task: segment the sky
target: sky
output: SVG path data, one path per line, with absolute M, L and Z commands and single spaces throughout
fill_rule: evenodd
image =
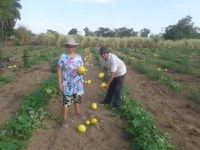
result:
M 17 20 L 16 24 L 16 28 L 22 25 L 26 27 L 34 33 L 38 34 L 41 33 L 47 33 L 47 28 L 65 35 L 73 28 L 77 29 L 80 34 L 84 35 L 84 28 L 88 27 L 90 31 L 97 31 L 99 27 L 105 27 L 113 30 L 119 28 L 124 27 L 129 28 L 133 28 L 133 30 L 138 32 L 144 28 L 150 29 L 152 34 L 156 34 L 163 33 L 165 28 L 170 25 L 176 25 L 180 19 L 184 18 L 188 15 L 192 16 L 192 21 L 194 25 L 200 27 L 200 13 L 199 9 L 200 4 L 200 0 L 20 0 L 20 4 L 22 5 L 22 10 L 20 8 L 21 20 Z

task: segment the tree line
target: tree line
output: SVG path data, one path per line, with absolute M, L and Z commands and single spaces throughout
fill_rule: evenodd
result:
M 84 28 L 84 36 L 99 37 L 144 37 L 157 38 L 161 38 L 167 40 L 172 40 L 191 39 L 200 39 L 200 28 L 193 25 L 195 24 L 192 21 L 192 17 L 188 15 L 184 18 L 180 19 L 177 24 L 173 25 L 169 25 L 169 26 L 165 28 L 164 33 L 156 34 L 158 35 L 151 34 L 151 30 L 146 28 L 144 28 L 138 32 L 139 31 L 134 31 L 133 28 L 128 28 L 124 27 L 115 29 L 110 29 L 106 27 L 99 27 L 97 31 L 92 31 L 87 27 Z M 76 28 L 72 28 L 68 33 L 68 35 L 75 35 L 79 34 L 79 32 Z M 50 29 L 48 29 L 47 32 L 47 34 L 60 34 L 56 31 L 54 31 Z
M 177 24 L 167 26 L 164 31 L 164 33 L 161 33 L 157 35 L 151 34 L 151 30 L 150 29 L 144 28 L 138 32 L 131 28 L 121 27 L 123 28 L 110 29 L 106 27 L 99 27 L 96 31 L 92 31 L 87 27 L 84 28 L 84 36 L 105 37 L 145 37 L 156 38 L 160 38 L 168 40 L 194 39 L 200 39 L 200 28 L 195 26 L 193 22 L 192 21 L 192 17 L 188 15 L 184 18 L 180 19 Z M 14 29 L 17 20 L 21 20 L 20 15 L 19 9 L 23 8 L 22 7 L 20 3 L 20 0 L 1 0 L 0 7 L 0 39 L 3 46 L 5 43 L 6 38 L 11 36 L 14 35 L 19 38 L 23 41 L 25 39 L 35 34 L 33 33 L 25 27 L 24 26 L 20 26 L 16 29 Z M 76 28 L 72 28 L 68 33 L 69 35 L 74 34 L 79 34 L 79 32 Z M 56 31 L 51 30 L 53 29 L 49 29 L 45 32 L 48 34 L 53 34 L 57 36 L 60 34 Z
M 150 29 L 144 28 L 138 32 L 133 30 L 134 29 L 130 28 L 131 29 L 124 27 L 116 29 L 112 29 L 101 27 L 99 27 L 97 31 L 93 31 L 95 32 L 90 31 L 88 27 L 84 28 L 85 36 L 107 37 L 153 37 L 151 38 L 157 37 L 162 38 L 166 40 L 172 40 L 191 39 L 199 39 L 200 37 L 200 28 L 193 25 L 195 24 L 192 21 L 192 17 L 188 15 L 184 18 L 180 19 L 177 24 L 173 25 L 168 25 L 170 26 L 166 27 L 164 33 L 161 33 L 157 35 L 151 34 L 149 33 L 151 33 Z M 73 28 L 67 33 L 70 34 L 78 34 L 78 30 L 74 28 Z

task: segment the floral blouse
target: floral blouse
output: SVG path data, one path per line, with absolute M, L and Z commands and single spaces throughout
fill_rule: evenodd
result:
M 62 74 L 63 90 L 63 94 L 70 96 L 76 93 L 76 94 L 81 95 L 84 93 L 83 88 L 83 79 L 82 75 L 79 75 L 76 70 L 78 67 L 83 65 L 83 62 L 81 57 L 78 53 L 77 56 L 75 58 L 71 58 L 71 57 L 65 54 L 62 54 L 59 59 L 58 61 L 58 65 L 62 67 Z

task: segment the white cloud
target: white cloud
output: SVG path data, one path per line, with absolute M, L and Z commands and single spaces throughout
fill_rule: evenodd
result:
M 117 0 L 74 0 L 72 1 L 79 2 L 89 2 L 102 3 L 103 4 L 115 2 Z

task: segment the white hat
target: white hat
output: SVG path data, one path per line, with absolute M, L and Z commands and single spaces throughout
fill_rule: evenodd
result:
M 65 43 L 62 45 L 74 45 L 75 46 L 79 44 L 80 43 L 76 43 L 74 39 L 75 38 L 70 38 L 68 39 L 67 39 Z

